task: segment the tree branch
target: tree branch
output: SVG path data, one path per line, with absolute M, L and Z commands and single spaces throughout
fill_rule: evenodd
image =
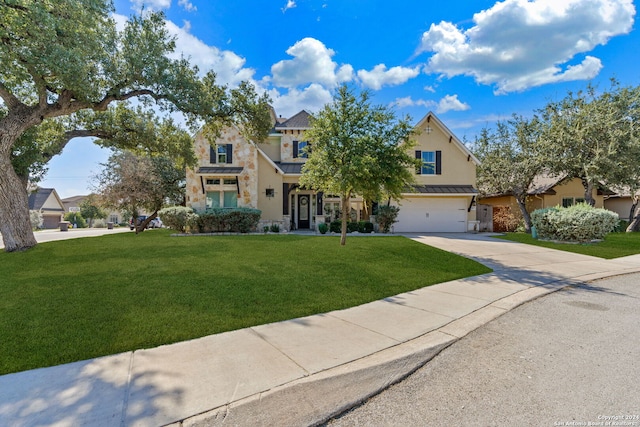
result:
M 0 96 L 3 100 L 9 109 L 10 110 L 14 109 L 22 105 L 21 101 L 12 93 L 8 89 L 1 81 L 0 84 Z

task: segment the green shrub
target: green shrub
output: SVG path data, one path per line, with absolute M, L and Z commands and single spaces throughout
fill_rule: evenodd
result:
M 279 225 L 277 224 L 272 224 L 270 228 L 270 231 L 274 233 L 279 233 L 280 229 Z
M 378 207 L 378 213 L 376 217 L 376 220 L 380 227 L 380 230 L 384 233 L 388 233 L 390 230 L 392 225 L 397 222 L 397 218 L 399 211 L 399 207 L 383 205 Z
M 594 208 L 586 204 L 578 204 L 565 208 L 560 207 L 541 209 L 534 211 L 531 215 L 532 221 L 537 230 L 538 234 L 541 238 L 554 240 L 584 242 L 603 238 L 609 233 L 613 231 L 618 223 L 618 214 L 601 208 Z
M 326 234 L 329 229 L 329 226 L 325 223 L 320 223 L 318 226 L 318 231 L 322 234 Z
M 32 229 L 39 229 L 43 227 L 43 216 L 41 212 L 36 210 L 30 210 L 30 221 Z
M 358 231 L 361 233 L 372 233 L 374 229 L 374 224 L 368 221 L 359 221 L 358 224 Z
M 335 220 L 331 222 L 329 227 L 331 232 L 334 233 L 341 233 L 342 221 L 340 220 Z
M 162 209 L 158 212 L 158 216 L 162 217 L 163 225 L 171 229 L 181 232 L 186 232 L 188 228 L 195 229 L 197 225 L 197 216 L 191 207 L 176 206 Z
M 625 232 L 631 222 L 624 220 L 619 220 L 614 230 L 614 232 Z
M 64 221 L 68 221 L 72 224 L 74 228 L 86 228 L 87 226 L 85 219 L 82 216 L 79 212 L 70 212 L 64 215 Z
M 249 208 L 212 208 L 199 215 L 197 222 L 199 231 L 204 233 L 213 232 L 235 232 L 246 233 L 250 231 L 256 230 L 261 214 L 260 210 Z M 270 229 L 273 231 L 273 224 Z

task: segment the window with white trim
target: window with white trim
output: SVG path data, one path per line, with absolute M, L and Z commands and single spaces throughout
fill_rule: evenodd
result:
M 221 179 L 218 178 L 214 179 L 206 179 L 207 186 L 206 191 L 206 209 L 215 208 L 233 208 L 238 206 L 238 195 L 237 178 L 223 178 Z

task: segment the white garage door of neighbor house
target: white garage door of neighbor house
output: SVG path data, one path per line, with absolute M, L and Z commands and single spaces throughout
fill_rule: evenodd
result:
M 394 232 L 466 232 L 467 204 L 466 198 L 413 198 L 402 200 L 398 216 L 398 222 L 394 224 Z

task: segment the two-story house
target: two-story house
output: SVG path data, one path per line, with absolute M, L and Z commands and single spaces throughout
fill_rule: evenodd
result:
M 195 137 L 195 150 L 199 160 L 197 168 L 187 170 L 187 205 L 200 212 L 212 207 L 252 207 L 262 210 L 261 225 L 278 224 L 282 230 L 299 229 L 313 229 L 325 220 L 325 214 L 338 207 L 337 199 L 327 198 L 322 193 L 300 187 L 299 183 L 302 167 L 307 158 L 304 131 L 308 129 L 310 116 L 305 110 L 288 119 L 277 118 L 273 113 L 273 128 L 266 141 L 256 143 L 246 140 L 236 128 L 226 128 L 213 145 L 200 134 Z M 479 162 L 464 145 L 432 112 L 417 124 L 420 132 L 414 154 L 422 160 L 422 167 L 416 170 L 416 186 L 405 193 L 401 202 L 399 220 L 394 229 L 399 232 L 464 232 L 475 218 L 474 210 L 476 166 Z M 363 216 L 363 201 L 354 197 L 349 208 L 355 218 Z

